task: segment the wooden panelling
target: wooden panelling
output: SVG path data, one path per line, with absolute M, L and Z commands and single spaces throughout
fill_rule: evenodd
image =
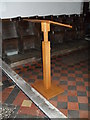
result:
M 85 16 L 82 14 L 78 15 L 76 14 L 70 15 L 66 15 L 62 14 L 64 15 L 56 15 L 38 16 L 25 17 L 23 18 L 19 17 L 10 19 L 3 19 L 2 22 L 2 29 L 3 47 L 3 55 L 6 53 L 4 52 L 12 49 L 17 49 L 19 53 L 20 54 L 25 53 L 26 50 L 34 49 L 39 50 L 41 50 L 41 42 L 43 39 L 43 33 L 41 31 L 41 27 L 40 23 L 34 23 L 26 21 L 23 21 L 23 19 L 31 19 L 47 20 L 58 21 L 56 22 L 66 23 L 71 25 L 74 27 L 71 29 L 62 27 L 57 25 L 52 25 L 51 23 L 50 27 L 49 38 L 48 38 L 51 43 L 52 47 L 54 48 L 55 45 L 67 42 L 71 42 L 76 41 L 80 39 L 83 39 L 85 34 L 85 23 L 84 25 Z

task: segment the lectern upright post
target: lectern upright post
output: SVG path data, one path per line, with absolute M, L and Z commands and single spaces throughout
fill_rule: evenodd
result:
M 42 41 L 42 52 L 43 56 L 42 54 L 43 58 L 43 81 L 44 87 L 45 89 L 49 89 L 51 86 L 51 67 L 50 63 L 51 65 L 50 58 L 50 41 L 48 41 L 48 33 L 50 30 L 50 23 L 42 22 L 41 24 L 41 28 L 44 34 L 44 41 Z
M 56 22 L 52 21 L 44 20 L 34 20 L 36 19 L 32 20 L 28 20 L 24 19 L 27 21 L 33 22 L 37 22 L 41 23 L 41 29 L 44 34 L 43 34 L 44 36 L 44 40 L 42 42 L 42 46 L 43 62 L 43 80 L 41 81 L 42 80 L 38 81 L 36 81 L 32 84 L 32 88 L 33 87 L 47 99 L 49 99 L 63 92 L 65 91 L 61 88 L 62 87 L 56 85 L 55 82 L 51 81 L 51 69 L 50 54 L 50 41 L 48 41 L 48 33 L 50 30 L 50 24 L 54 24 L 67 27 L 72 28 L 72 26 Z

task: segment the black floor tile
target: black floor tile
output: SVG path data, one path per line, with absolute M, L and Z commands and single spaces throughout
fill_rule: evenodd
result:
M 88 103 L 90 103 L 90 97 L 88 97 Z
M 75 73 L 75 71 L 73 70 L 68 70 L 68 73 Z
M 61 76 L 66 76 L 67 78 L 68 74 L 64 73 L 62 73 Z
M 17 67 L 19 68 L 15 68 L 15 70 L 21 70 L 21 68 Z
M 36 71 L 32 72 L 32 75 L 38 75 L 38 72 L 34 72 Z
M 76 77 L 78 77 L 82 78 L 82 74 L 75 74 Z
M 60 78 L 61 77 L 53 76 L 52 80 L 59 80 Z
M 6 99 L 5 103 L 10 104 L 12 104 L 20 90 L 16 85 L 14 88 L 7 99 Z
M 62 70 L 67 70 L 67 67 L 62 67 Z
M 86 90 L 89 91 L 90 91 L 90 87 L 86 86 Z
M 37 78 L 38 79 L 42 80 L 43 78 L 43 76 L 38 75 Z
M 88 104 L 80 103 L 79 104 L 79 108 L 80 110 L 84 110 L 88 111 Z
M 77 95 L 80 96 L 87 96 L 86 91 L 85 92 L 79 91 L 77 91 Z
M 35 79 L 30 79 L 27 81 L 31 83 L 35 82 Z
M 73 118 L 79 118 L 79 111 L 73 110 L 68 110 L 68 117 Z
M 60 94 L 64 96 L 68 95 L 68 91 L 66 90 L 62 93 Z
M 84 82 L 78 81 L 76 83 L 77 86 L 84 86 Z
M 84 78 L 84 81 L 87 82 L 88 82 L 89 79 L 88 78 Z
M 75 77 L 68 77 L 68 80 L 71 81 L 75 81 Z
M 81 72 L 81 67 L 79 68 L 75 67 L 75 70 L 80 70 Z
M 0 85 L 0 92 L 2 92 L 2 87 Z
M 1 82 L 3 83 L 2 87 L 2 90 L 4 90 L 4 89 L 13 85 L 15 84 L 13 82 L 9 82 L 9 80 L 6 80 Z
M 67 102 L 58 102 L 57 108 L 58 107 L 60 109 L 67 109 Z
M 56 97 L 51 98 L 51 100 L 56 101 L 57 101 L 58 97 L 59 96 L 54 96 Z
M 54 73 L 60 73 L 60 70 L 54 70 Z
M 66 81 L 60 81 L 60 85 L 67 85 L 69 83 Z
M 26 120 L 27 119 L 28 120 L 30 119 L 35 120 L 32 118 L 37 118 L 37 116 L 27 115 L 21 114 L 17 114 L 16 119 L 21 119 Z
M 68 96 L 68 102 L 78 102 L 78 100 L 76 96 Z
M 68 90 L 76 90 L 76 86 L 68 86 Z

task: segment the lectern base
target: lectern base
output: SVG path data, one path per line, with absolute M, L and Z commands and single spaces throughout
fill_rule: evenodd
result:
M 44 88 L 43 81 L 36 81 L 35 83 L 31 85 L 33 88 L 34 88 L 47 99 L 53 98 L 54 97 L 59 94 L 63 93 L 65 91 L 61 88 L 59 87 L 61 86 L 58 86 L 53 82 L 50 88 L 50 89 L 47 90 Z

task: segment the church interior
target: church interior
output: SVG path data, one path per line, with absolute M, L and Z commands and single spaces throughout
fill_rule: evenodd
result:
M 41 2 L 35 3 L 27 2 L 23 3 L 23 2 L 15 3 L 10 3 L 2 4 L 2 8 L 4 8 L 2 15 L 0 19 L 0 118 L 2 119 L 6 118 L 10 118 L 17 119 L 15 118 L 32 119 L 39 118 L 47 119 L 58 118 L 56 119 L 65 118 L 84 118 L 88 120 L 89 116 L 90 104 L 89 105 L 90 98 L 89 94 L 90 90 L 89 78 L 89 66 L 90 68 L 89 60 L 90 26 L 90 2 L 71 2 L 66 3 L 62 2 L 56 3 L 51 2 L 51 3 L 46 2 L 46 3 Z

